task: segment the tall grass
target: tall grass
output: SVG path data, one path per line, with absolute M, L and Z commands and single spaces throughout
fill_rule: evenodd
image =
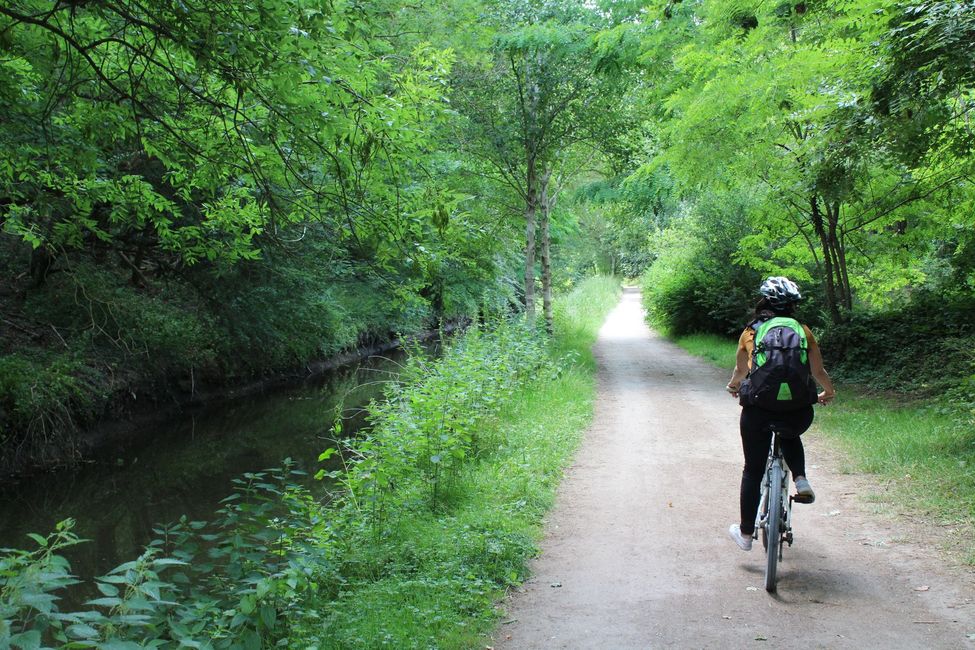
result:
M 877 474 L 876 491 L 869 497 L 891 504 L 896 511 L 922 517 L 925 525 L 938 527 L 947 533 L 945 543 L 965 562 L 975 565 L 975 428 L 970 413 L 929 400 L 899 404 L 896 397 L 878 397 L 842 389 L 834 408 L 820 409 L 817 418 L 819 429 L 841 445 L 852 457 L 854 470 Z
M 558 298 L 554 306 L 553 315 L 555 335 L 554 342 L 557 351 L 578 353 L 589 369 L 596 368 L 591 351 L 591 347 L 606 315 L 618 302 L 621 288 L 618 278 L 598 276 L 587 279 L 581 283 L 570 293 Z

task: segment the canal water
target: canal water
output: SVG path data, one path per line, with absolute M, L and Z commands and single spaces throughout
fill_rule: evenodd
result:
M 383 384 L 394 378 L 405 356 L 392 352 L 302 383 L 192 411 L 172 420 L 139 427 L 123 436 L 124 441 L 76 468 L 44 474 L 0 491 L 0 548 L 36 548 L 26 533 L 48 534 L 61 519 L 76 519 L 75 533 L 90 541 L 64 550 L 75 575 L 87 580 L 138 556 L 153 536 L 152 529 L 159 524 L 174 522 L 184 515 L 193 520 L 209 520 L 223 498 L 232 493 L 232 479 L 246 472 L 281 466 L 282 459 L 289 458 L 312 476 L 319 467 L 318 454 L 335 443 L 329 437 L 337 414 L 343 416 L 343 435 L 349 436 L 364 423 L 364 408 L 372 397 L 380 396 Z

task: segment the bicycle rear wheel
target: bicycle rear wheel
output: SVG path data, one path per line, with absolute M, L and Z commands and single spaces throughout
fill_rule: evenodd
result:
M 775 592 L 777 580 L 777 564 L 779 559 L 781 546 L 781 526 L 783 519 L 782 507 L 783 499 L 783 470 L 780 462 L 773 462 L 770 471 L 770 480 L 768 498 L 768 514 L 763 532 L 767 558 L 765 577 L 765 589 L 769 592 Z

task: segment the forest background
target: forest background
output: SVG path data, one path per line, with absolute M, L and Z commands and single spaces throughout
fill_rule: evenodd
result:
M 597 271 L 642 278 L 651 320 L 667 332 L 732 334 L 741 327 L 762 276 L 781 273 L 799 281 L 808 297 L 802 315 L 816 327 L 840 376 L 877 387 L 947 395 L 964 410 L 975 404 L 973 365 L 973 131 L 975 7 L 971 2 L 822 1 L 818 2 L 437 2 L 265 0 L 250 4 L 122 1 L 95 3 L 25 0 L 0 6 L 0 298 L 3 332 L 0 372 L 0 443 L 6 472 L 71 457 L 81 431 L 144 403 L 169 404 L 204 391 L 299 368 L 339 352 L 441 324 L 534 308 L 539 290 L 546 323 L 551 323 L 552 294 Z
M 469 646 L 489 629 L 502 591 L 523 580 L 540 519 L 591 411 L 594 365 L 586 351 L 619 283 L 586 279 L 600 273 L 641 280 L 650 321 L 669 336 L 707 335 L 706 348 L 733 345 L 766 275 L 789 275 L 803 287 L 802 318 L 814 327 L 847 401 L 819 419 L 865 445 L 884 471 L 930 474 L 920 491 L 938 496 L 969 529 L 975 513 L 975 286 L 972 110 L 975 92 L 975 3 L 826 0 L 808 2 L 535 0 L 258 0 L 248 3 L 152 0 L 16 0 L 0 6 L 0 473 L 22 473 L 79 458 L 85 433 L 100 422 L 197 400 L 254 380 L 306 373 L 312 363 L 423 331 L 480 321 L 436 362 L 413 356 L 383 402 L 373 403 L 370 427 L 337 453 L 347 464 L 327 505 L 283 468 L 244 476 L 211 523 L 184 521 L 160 528 L 151 549 L 94 582 L 100 594 L 85 612 L 59 612 L 53 595 L 73 581 L 59 550 L 78 542 L 69 522 L 33 539 L 38 548 L 0 556 L 0 641 L 28 648 L 50 639 L 76 647 L 267 647 Z M 895 426 L 889 414 L 895 401 L 921 404 Z M 853 396 L 856 383 L 887 398 L 865 406 Z

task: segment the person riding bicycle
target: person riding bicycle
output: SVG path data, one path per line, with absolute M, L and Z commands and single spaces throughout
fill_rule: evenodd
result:
M 780 436 L 782 453 L 794 477 L 797 493 L 810 502 L 816 497 L 806 476 L 804 450 L 800 436 L 811 426 L 814 416 L 812 403 L 784 412 L 775 412 L 756 406 L 743 406 L 740 419 L 740 431 L 744 456 L 744 463 L 740 491 L 740 524 L 732 524 L 727 532 L 742 550 L 751 550 L 757 511 L 761 497 L 761 486 L 772 436 L 773 427 L 788 435 Z M 726 389 L 737 399 L 743 381 L 751 370 L 756 333 L 762 323 L 776 317 L 793 317 L 796 306 L 802 298 L 798 286 L 786 277 L 770 277 L 764 281 L 759 290 L 762 296 L 755 309 L 754 316 L 739 338 L 735 368 Z M 823 389 L 818 394 L 818 402 L 825 405 L 835 398 L 835 390 L 823 363 L 821 352 L 813 334 L 807 326 L 801 325 L 808 343 L 807 354 L 810 374 Z

